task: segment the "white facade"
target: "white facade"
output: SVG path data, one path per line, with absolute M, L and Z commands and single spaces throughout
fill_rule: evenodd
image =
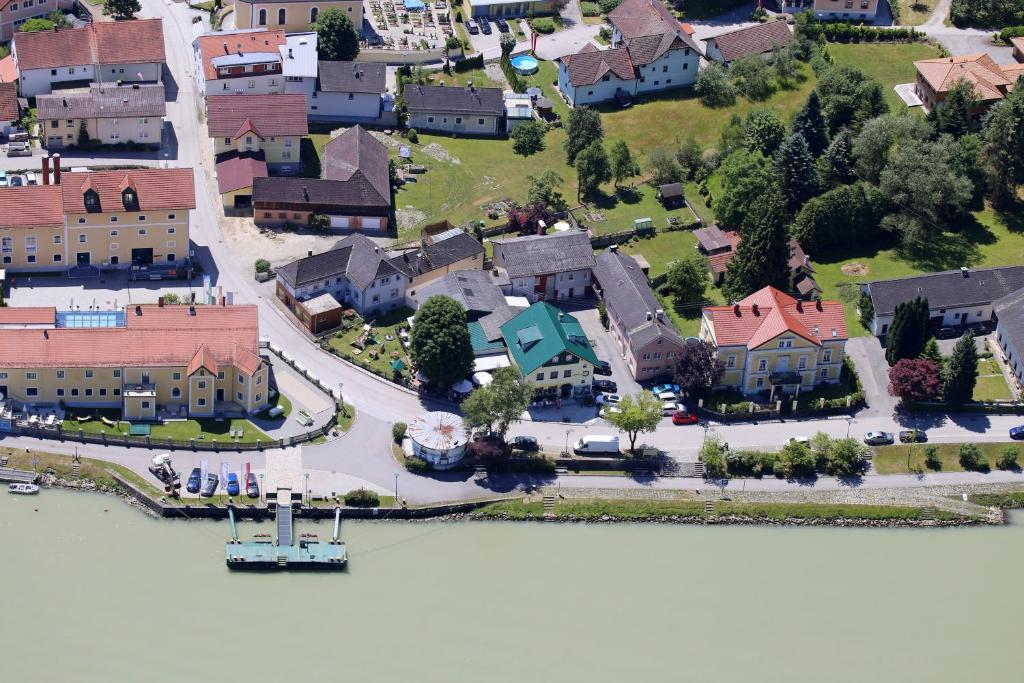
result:
M 194 65 L 194 73 L 198 92 L 203 96 L 222 94 L 273 94 L 286 92 L 286 76 L 282 73 L 253 73 L 223 78 L 213 79 L 207 82 L 205 75 L 205 69 L 198 37 L 193 43 Z
M 572 106 L 578 106 L 605 102 L 613 100 L 619 91 L 632 95 L 636 93 L 636 79 L 623 80 L 611 72 L 604 75 L 601 80 L 594 84 L 576 87 L 570 84 L 568 70 L 564 62 L 559 62 L 559 71 L 558 86 L 560 90 Z
M 1024 356 L 1020 356 L 1020 351 L 1016 348 L 1012 342 L 1012 335 L 1008 334 L 1001 321 L 997 326 L 995 332 L 995 340 L 999 347 L 1002 353 L 1004 361 L 1016 379 L 1017 386 L 1024 386 Z
M 931 322 L 941 327 L 958 327 L 991 321 L 993 314 L 993 308 L 991 302 L 967 307 L 930 309 L 929 314 Z M 876 314 L 872 326 L 872 333 L 876 336 L 885 336 L 893 320 L 893 314 L 883 315 Z
M 473 135 L 495 135 L 499 134 L 498 116 L 487 114 L 463 114 L 432 112 L 410 113 L 408 126 L 419 131 L 435 131 L 468 134 Z
M 587 288 L 591 286 L 591 270 L 586 269 L 554 274 L 512 279 L 511 285 L 512 295 L 525 297 L 532 303 L 543 297 L 546 301 L 562 300 L 587 296 Z
M 301 301 L 305 301 L 325 293 L 329 294 L 344 305 L 350 306 L 362 316 L 372 315 L 388 311 L 403 305 L 405 300 L 405 278 L 397 274 L 377 278 L 364 290 L 360 290 L 343 275 L 338 275 L 293 289 L 285 282 L 279 281 L 285 290 Z
M 382 109 L 382 96 L 378 93 L 360 93 L 330 92 L 316 91 L 307 100 L 311 117 L 321 119 L 355 121 L 375 121 L 380 118 Z M 420 128 L 412 124 L 412 127 Z
M 649 64 L 636 67 L 636 77 L 629 79 L 622 79 L 610 72 L 605 74 L 599 82 L 590 85 L 574 86 L 570 83 L 568 69 L 563 62 L 559 62 L 558 87 L 572 106 L 595 104 L 613 100 L 619 92 L 631 96 L 689 86 L 695 82 L 699 70 L 700 54 L 688 47 L 670 50 Z
M 163 117 L 124 117 L 122 118 L 103 118 L 97 119 L 97 128 L 98 138 L 104 144 L 112 144 L 132 142 L 148 145 L 160 145 L 162 133 Z
M 54 84 L 78 81 L 86 81 L 91 82 L 95 80 L 95 72 L 92 64 L 83 65 L 65 66 L 52 69 L 37 69 L 19 70 L 19 75 L 21 96 L 29 98 L 44 94 L 51 94 Z M 17 63 L 17 57 L 15 52 L 15 60 Z
M 153 82 L 162 82 L 162 63 L 134 63 L 127 64 L 99 65 L 97 72 L 97 80 L 101 82 L 113 82 L 122 81 L 128 83 Z

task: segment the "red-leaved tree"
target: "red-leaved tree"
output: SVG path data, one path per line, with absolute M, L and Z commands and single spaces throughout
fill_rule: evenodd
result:
M 538 234 L 538 224 L 542 219 L 549 228 L 554 222 L 554 213 L 540 202 L 512 207 L 507 212 L 508 223 L 509 229 L 523 236 Z
M 905 358 L 898 361 L 889 371 L 889 393 L 903 400 L 921 401 L 934 399 L 940 394 L 942 387 L 939 365 L 934 361 L 923 359 L 911 359 Z

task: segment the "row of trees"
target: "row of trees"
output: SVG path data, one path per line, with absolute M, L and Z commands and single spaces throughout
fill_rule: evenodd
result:
M 833 438 L 820 431 L 806 443 L 796 442 L 787 443 L 779 452 L 744 450 L 733 451 L 716 435 L 708 436 L 699 452 L 699 461 L 704 463 L 707 476 L 713 478 L 724 478 L 730 476 L 756 476 L 773 475 L 784 478 L 810 478 L 821 472 L 840 477 L 858 476 L 866 470 L 868 449 L 865 445 L 853 438 Z

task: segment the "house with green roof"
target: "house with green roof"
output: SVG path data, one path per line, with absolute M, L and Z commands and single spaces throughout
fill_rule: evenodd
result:
M 590 394 L 594 367 L 598 359 L 578 320 L 574 317 L 545 302 L 537 302 L 502 325 L 500 331 L 513 363 L 524 380 L 533 385 L 538 393 L 546 396 L 577 397 Z

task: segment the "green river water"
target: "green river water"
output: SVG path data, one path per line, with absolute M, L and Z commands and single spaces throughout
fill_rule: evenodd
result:
M 1024 672 L 1019 653 L 1024 527 L 934 530 L 896 530 L 481 523 L 348 523 L 342 528 L 351 558 L 347 574 L 229 574 L 223 559 L 228 523 L 156 521 L 107 496 L 46 491 L 35 497 L 0 496 L 0 567 L 2 680 L 14 682 L 353 681 L 393 682 L 654 681 L 1022 681 Z M 271 524 L 242 523 L 242 535 L 272 531 Z M 327 538 L 330 523 L 304 525 Z

